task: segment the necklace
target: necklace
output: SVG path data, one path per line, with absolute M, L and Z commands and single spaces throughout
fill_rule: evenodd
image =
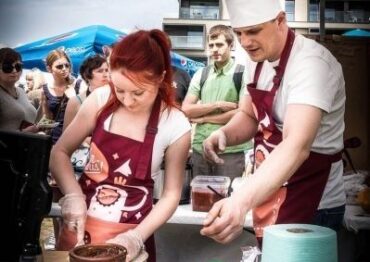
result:
M 13 94 L 7 89 L 1 85 L 0 84 L 0 88 L 9 95 L 15 99 L 18 99 L 19 95 L 16 89 L 17 88 L 14 88 L 15 92 L 15 94 Z

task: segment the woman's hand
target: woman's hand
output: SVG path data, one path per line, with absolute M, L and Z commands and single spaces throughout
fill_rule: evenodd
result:
M 127 231 L 127 232 L 119 234 L 114 238 L 106 241 L 107 243 L 111 243 L 118 244 L 123 246 L 127 249 L 128 255 L 128 261 L 130 261 L 139 255 L 140 252 L 144 247 L 143 239 L 138 231 L 134 229 L 130 230 Z
M 71 193 L 67 194 L 58 201 L 60 205 L 64 224 L 67 226 L 68 230 L 72 231 L 76 231 L 77 235 L 77 245 L 84 244 L 83 240 L 84 236 L 84 232 L 87 210 L 86 202 L 85 199 L 86 199 L 85 195 L 78 193 Z
M 26 127 L 20 130 L 23 132 L 27 132 L 36 133 L 40 131 L 38 127 L 35 125 L 31 125 L 27 127 Z

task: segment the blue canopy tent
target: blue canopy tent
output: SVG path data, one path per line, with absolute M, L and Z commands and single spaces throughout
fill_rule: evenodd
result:
M 72 61 L 74 74 L 78 74 L 79 67 L 85 58 L 95 54 L 103 54 L 103 47 L 108 46 L 118 41 L 127 34 L 126 33 L 100 25 L 93 25 L 62 34 L 23 45 L 15 48 L 21 55 L 23 60 L 24 68 L 29 69 L 36 67 L 42 70 L 46 71 L 45 64 L 45 58 L 50 51 L 58 48 L 62 48 L 68 54 Z M 204 64 L 190 59 L 171 51 L 172 65 L 185 70 L 192 76 L 199 68 L 204 67 Z
M 370 31 L 365 30 L 361 29 L 353 29 L 355 30 L 351 30 L 346 32 L 342 34 L 343 36 L 354 37 L 370 37 Z

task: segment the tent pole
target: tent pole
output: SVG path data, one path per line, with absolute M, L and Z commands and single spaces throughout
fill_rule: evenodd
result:
M 319 28 L 320 36 L 320 42 L 322 42 L 324 41 L 325 31 L 325 4 L 326 0 L 320 0 L 319 4 L 320 6 L 320 19 L 319 17 L 320 25 L 320 30 Z

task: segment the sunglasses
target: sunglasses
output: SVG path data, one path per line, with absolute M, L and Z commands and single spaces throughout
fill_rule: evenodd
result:
M 69 69 L 70 68 L 70 64 L 68 63 L 64 63 L 66 64 L 60 64 L 55 66 L 57 69 L 62 70 L 64 68 Z
M 12 73 L 15 68 L 16 72 L 20 72 L 22 69 L 22 65 L 21 63 L 17 63 L 13 65 L 11 64 L 2 64 L 2 71 L 5 73 Z

